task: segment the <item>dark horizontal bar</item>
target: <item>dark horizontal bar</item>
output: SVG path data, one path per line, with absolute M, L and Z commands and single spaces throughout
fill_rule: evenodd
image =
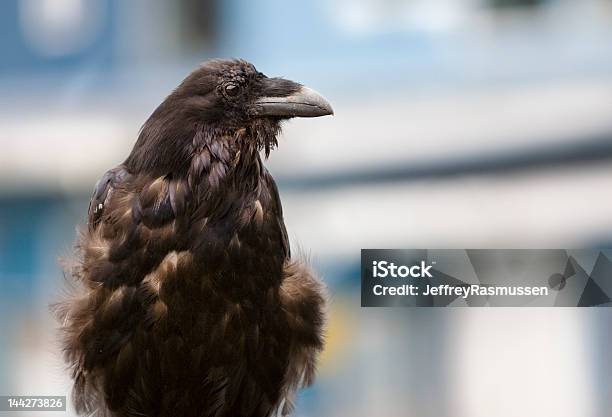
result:
M 450 161 L 442 161 L 427 164 L 384 166 L 379 169 L 353 170 L 325 175 L 317 175 L 279 178 L 279 187 L 286 189 L 316 189 L 333 188 L 380 183 L 402 182 L 476 175 L 492 175 L 510 173 L 518 171 L 557 168 L 569 165 L 575 165 L 612 160 L 612 135 L 604 137 L 586 138 L 574 142 L 570 145 L 562 145 L 531 150 L 488 156 L 479 155 Z

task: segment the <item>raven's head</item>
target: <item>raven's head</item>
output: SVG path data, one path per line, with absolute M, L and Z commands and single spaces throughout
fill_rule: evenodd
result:
M 211 140 L 221 140 L 238 134 L 258 149 L 265 149 L 266 155 L 275 144 L 281 120 L 297 117 L 316 117 L 334 114 L 331 105 L 317 92 L 298 83 L 285 79 L 268 77 L 260 72 L 251 64 L 243 60 L 211 60 L 202 65 L 188 76 L 158 107 L 144 125 L 134 149 L 126 162 L 129 168 L 135 171 L 147 170 L 160 170 L 186 162 L 185 155 L 199 129 Z
M 231 124 L 241 124 L 253 119 L 264 117 L 278 119 L 284 119 L 294 117 L 314 117 L 334 114 L 330 104 L 315 91 L 298 83 L 280 78 L 270 78 L 255 69 L 254 65 L 242 60 L 213 60 L 206 63 L 189 75 L 174 93 L 184 99 L 187 106 L 207 120 L 217 120 Z
M 297 117 L 316 117 L 334 114 L 331 106 L 323 97 L 313 90 L 298 83 L 280 78 L 271 78 L 258 71 L 252 64 L 242 60 L 211 60 L 204 64 L 185 79 L 173 94 L 188 109 L 203 120 L 212 121 L 243 127 L 251 121 L 258 118 L 270 118 L 276 120 Z

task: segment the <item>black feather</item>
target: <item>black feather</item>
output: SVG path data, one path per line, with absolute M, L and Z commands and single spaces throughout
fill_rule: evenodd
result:
M 304 382 L 311 383 L 317 353 L 321 350 L 325 299 L 323 287 L 313 273 L 300 261 L 292 260 L 278 190 L 262 162 L 260 150 L 267 155 L 276 145 L 280 118 L 253 118 L 247 107 L 258 98 L 267 94 L 292 95 L 300 85 L 282 79 L 265 88 L 266 77 L 245 61 L 211 61 L 190 75 L 153 113 L 143 127 L 132 152 L 123 164 L 105 173 L 94 189 L 89 210 L 88 227 L 79 240 L 80 266 L 75 273 L 84 290 L 65 303 L 63 324 L 65 356 L 73 370 L 75 404 L 79 413 L 106 416 L 269 416 L 276 412 L 289 412 L 295 390 Z M 223 89 L 231 82 L 231 98 Z

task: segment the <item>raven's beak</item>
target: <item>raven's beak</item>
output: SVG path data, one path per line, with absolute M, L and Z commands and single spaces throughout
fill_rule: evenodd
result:
M 252 106 L 252 114 L 257 117 L 263 117 L 267 116 L 278 117 L 316 117 L 328 115 L 333 115 L 333 110 L 329 102 L 314 90 L 304 86 L 298 85 L 286 80 L 278 80 L 284 83 L 290 83 L 298 87 L 296 90 L 290 94 L 282 96 L 278 96 L 269 94 L 258 99 Z

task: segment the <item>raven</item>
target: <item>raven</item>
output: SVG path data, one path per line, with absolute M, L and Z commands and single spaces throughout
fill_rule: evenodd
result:
M 194 71 L 161 103 L 144 124 L 131 153 L 122 164 L 106 172 L 96 184 L 89 207 L 87 228 L 78 235 L 76 266 L 70 270 L 78 289 L 59 308 L 64 353 L 74 379 L 73 400 L 78 414 L 98 416 L 265 416 L 290 414 L 295 390 L 312 383 L 317 355 L 322 350 L 326 297 L 324 285 L 304 261 L 291 257 L 277 186 L 261 161 L 277 144 L 281 121 L 294 117 L 314 117 L 334 114 L 329 103 L 313 90 L 287 79 L 267 77 L 245 60 L 210 60 Z

